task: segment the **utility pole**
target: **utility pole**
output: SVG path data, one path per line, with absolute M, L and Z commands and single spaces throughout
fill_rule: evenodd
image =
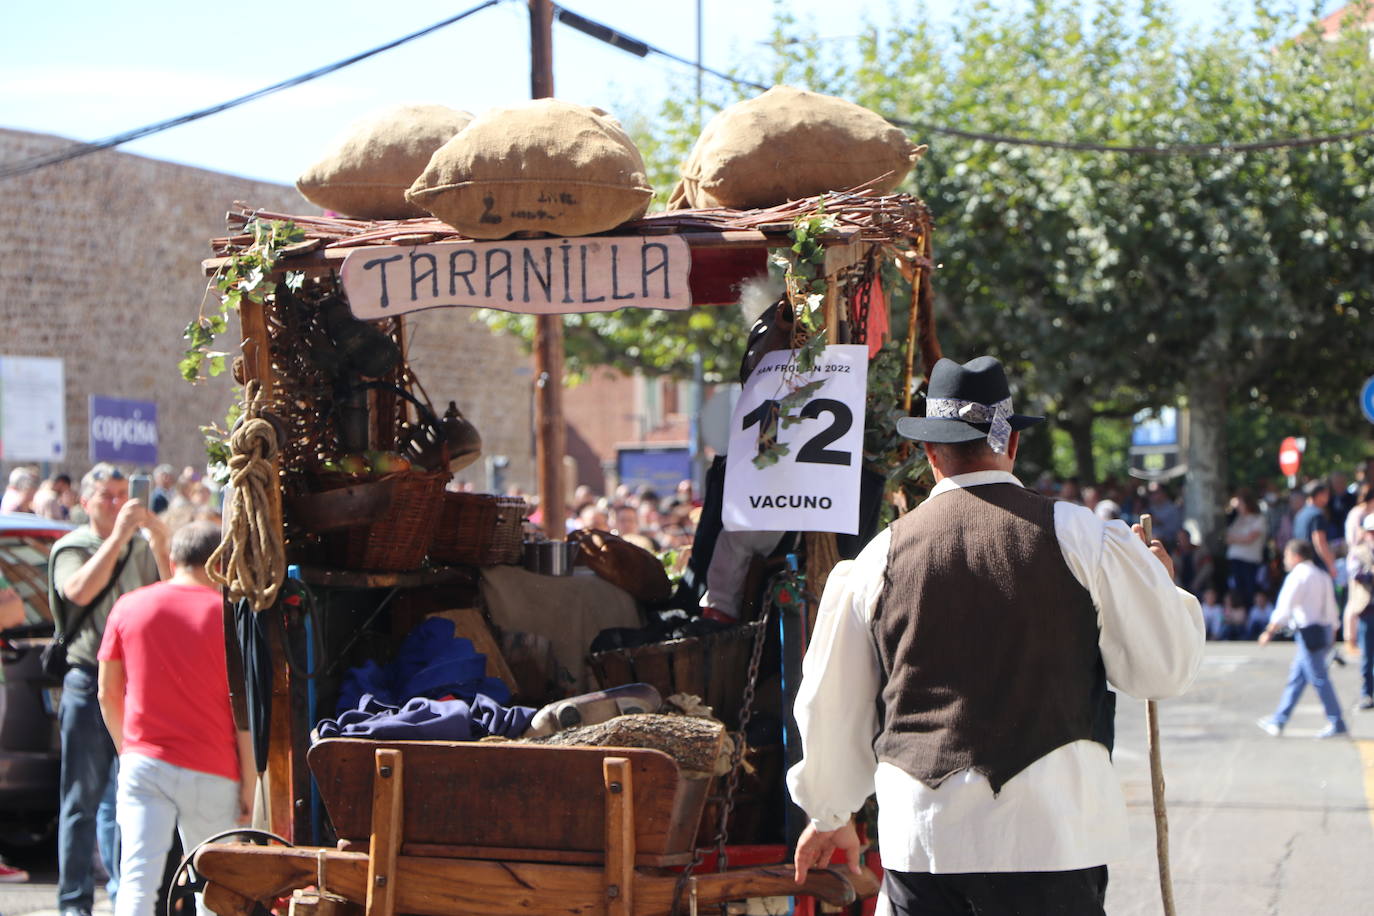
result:
M 693 355 L 693 376 L 689 391 L 689 444 L 691 475 L 694 498 L 704 499 L 706 467 L 705 450 L 701 432 L 701 416 L 705 403 L 704 359 L 700 346 Z M 696 133 L 698 138 L 703 130 L 703 0 L 696 0 L 696 58 L 695 111 Z
M 558 315 L 538 315 L 536 319 L 535 346 L 535 402 L 537 485 L 545 531 L 551 539 L 561 539 L 565 535 L 563 469 L 565 446 L 565 423 L 563 409 L 564 344 L 562 318 Z M 552 57 L 552 32 L 553 10 L 551 0 L 528 0 L 530 14 L 531 56 L 531 96 L 534 100 L 554 96 Z

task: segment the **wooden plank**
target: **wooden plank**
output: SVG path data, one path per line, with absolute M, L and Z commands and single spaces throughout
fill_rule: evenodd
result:
M 269 712 L 269 725 L 267 769 L 264 775 L 267 818 L 271 831 L 293 843 L 298 839 L 294 832 L 292 780 L 292 750 L 290 688 L 286 651 L 282 637 L 282 627 L 267 627 L 272 671 L 272 682 Z
M 561 865 L 402 857 L 396 863 L 396 907 L 399 912 L 436 916 L 509 916 L 513 912 L 534 916 L 602 916 L 607 913 L 601 869 Z M 317 863 L 317 849 L 211 844 L 196 855 L 196 869 L 210 881 L 244 897 L 265 902 L 316 882 L 321 867 L 330 891 L 355 901 L 365 899 L 368 874 L 368 856 L 327 850 L 324 864 Z M 836 905 L 847 905 L 877 892 L 877 879 L 867 870 L 857 877 L 839 868 L 812 869 L 804 885 L 795 884 L 791 865 L 776 865 L 696 875 L 700 906 L 751 897 L 807 894 Z M 636 873 L 634 879 L 635 916 L 669 916 L 678 875 Z
M 700 643 L 683 645 L 670 656 L 673 685 L 675 692 L 692 694 L 705 698 L 707 685 L 706 670 L 706 662 L 707 648 Z
M 219 916 L 249 916 L 253 906 L 254 901 L 244 897 L 219 884 L 211 883 L 206 888 L 203 895 L 203 904 L 211 911 Z
M 851 238 L 825 247 L 825 257 L 823 267 L 824 274 L 830 277 L 834 277 L 840 272 L 856 264 L 867 255 L 869 245 L 861 241 L 856 230 Z
M 572 851 L 446 844 L 411 843 L 403 842 L 400 852 L 401 856 L 444 858 L 462 858 L 527 862 L 539 862 L 601 866 L 605 864 L 605 855 L 597 851 Z M 650 854 L 641 851 L 636 853 L 634 866 L 649 868 L 666 868 L 688 865 L 694 858 L 693 851 L 668 855 Z M 369 845 L 365 841 L 339 840 L 339 850 L 365 853 Z
M 309 750 L 310 763 L 338 837 L 358 840 L 370 836 L 371 811 L 366 801 L 373 751 L 380 747 L 401 749 L 407 759 L 404 799 L 404 845 L 419 843 L 604 853 L 603 758 L 616 755 L 632 761 L 637 850 L 654 856 L 689 852 L 704 801 L 706 780 L 682 777 L 674 760 L 655 750 L 566 747 L 465 742 L 377 742 L 354 739 L 326 739 Z
M 403 759 L 400 751 L 382 748 L 375 751 L 373 781 L 371 839 L 368 866 L 366 900 L 366 916 L 394 916 L 396 911 L 397 861 L 403 829 Z
M 827 345 L 840 344 L 840 327 L 842 318 L 841 309 L 841 298 L 838 293 L 838 283 L 836 275 L 831 274 L 826 277 L 825 283 L 826 287 L 822 305 L 823 319 Z
M 634 661 L 635 672 L 639 682 L 646 683 L 658 689 L 661 695 L 666 698 L 678 691 L 673 679 L 672 668 L 672 651 L 658 647 L 647 647 L 635 654 Z
M 604 881 L 608 916 L 631 916 L 634 912 L 634 882 L 635 850 L 632 769 L 629 759 L 621 757 L 607 757 L 602 760 L 605 791 L 605 851 Z

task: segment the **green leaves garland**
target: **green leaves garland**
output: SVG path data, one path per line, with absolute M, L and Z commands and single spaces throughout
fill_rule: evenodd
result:
M 230 256 L 208 284 L 206 296 L 214 289 L 218 307 L 208 315 L 202 298 L 200 314 L 186 326 L 183 336 L 189 344 L 177 368 L 185 380 L 193 384 L 200 380 L 203 364 L 209 377 L 221 376 L 226 367 L 227 351 L 213 349 L 217 336 L 227 331 L 229 310 L 238 310 L 244 300 L 263 303 L 276 284 L 273 273 L 284 249 L 305 239 L 304 231 L 288 221 L 252 220 L 244 228 L 254 238 L 248 247 Z M 201 426 L 212 477 L 222 484 L 227 478 L 230 453 L 227 438 L 242 412 L 241 389 L 236 386 L 222 428 L 215 424 Z M 298 290 L 304 282 L 304 272 L 287 271 L 283 282 L 293 290 Z
M 203 363 L 211 377 L 223 374 L 229 352 L 213 349 L 216 337 L 227 330 L 229 310 L 237 310 L 244 300 L 262 303 L 275 286 L 273 273 L 283 249 L 305 239 L 304 231 L 290 222 L 254 219 L 244 227 L 254 239 L 247 248 L 230 256 L 211 280 L 207 292 L 212 288 L 217 294 L 217 309 L 206 315 L 203 299 L 200 314 L 188 324 L 182 335 L 189 343 L 178 365 L 179 373 L 189 382 L 194 383 L 200 379 Z M 300 271 L 287 271 L 284 281 L 290 289 L 299 289 L 305 278 Z
M 826 284 L 824 273 L 825 250 L 819 238 L 834 230 L 834 219 L 825 215 L 823 205 L 819 211 L 797 219 L 789 233 L 792 245 L 773 254 L 772 262 L 783 269 L 787 298 L 793 309 L 796 324 L 806 336 L 801 346 L 794 349 L 783 374 L 783 382 L 789 393 L 777 402 L 776 415 L 759 424 L 758 450 L 752 461 L 757 468 L 763 469 L 776 463 L 791 450 L 778 439 L 778 431 L 801 421 L 800 410 L 823 384 L 823 379 L 798 385 L 797 377 L 813 371 L 826 346 L 823 312 Z

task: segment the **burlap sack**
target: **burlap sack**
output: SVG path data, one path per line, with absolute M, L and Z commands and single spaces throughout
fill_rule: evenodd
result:
M 640 153 L 617 121 L 603 111 L 552 99 L 541 99 L 515 107 L 491 110 L 477 117 L 467 129 L 436 151 L 424 171 L 407 192 L 407 198 L 472 239 L 500 239 L 521 231 L 573 236 L 602 232 L 645 214 L 651 195 Z
M 375 112 L 351 124 L 329 147 L 323 157 L 298 177 L 296 184 L 302 195 L 320 207 L 357 219 L 388 219 L 426 216 L 425 211 L 406 200 L 405 191 L 435 151 L 471 122 L 472 114 L 443 106 L 426 104 L 398 106 Z
M 839 98 L 779 85 L 754 98 L 724 108 L 706 126 L 681 171 L 682 178 L 670 202 L 670 208 L 704 208 L 720 206 L 741 209 L 770 207 L 791 200 L 854 187 L 889 173 L 875 188 L 885 194 L 897 187 L 927 147 L 914 145 L 903 132 L 870 110 Z

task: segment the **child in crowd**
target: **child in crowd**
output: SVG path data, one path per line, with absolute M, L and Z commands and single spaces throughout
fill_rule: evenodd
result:
M 1266 627 L 1273 611 L 1273 605 L 1269 595 L 1265 590 L 1261 589 L 1255 592 L 1253 603 L 1249 613 L 1247 639 L 1257 639 L 1259 635 Z
M 1201 609 L 1208 639 L 1213 640 L 1221 639 L 1224 621 L 1224 610 L 1217 600 L 1217 593 L 1215 588 L 1208 587 L 1203 590 L 1201 600 Z
M 1245 604 L 1243 594 L 1237 589 L 1230 589 L 1225 593 L 1223 608 L 1222 639 L 1231 640 L 1238 640 L 1246 638 L 1248 630 L 1250 610 Z

